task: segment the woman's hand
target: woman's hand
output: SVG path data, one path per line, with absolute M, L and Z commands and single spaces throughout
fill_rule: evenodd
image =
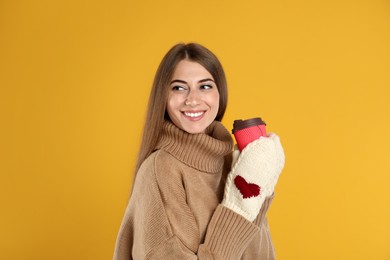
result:
M 233 153 L 233 158 L 232 169 L 228 176 L 225 188 L 224 198 L 222 204 L 227 207 L 248 219 L 249 221 L 253 221 L 257 216 L 266 197 L 272 195 L 279 176 L 284 166 L 285 160 L 284 152 L 278 136 L 271 132 L 267 137 L 261 137 L 247 145 L 240 154 L 239 150 L 235 149 Z

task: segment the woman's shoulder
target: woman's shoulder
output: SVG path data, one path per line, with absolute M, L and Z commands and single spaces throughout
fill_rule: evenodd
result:
M 151 174 L 155 175 L 164 174 L 165 176 L 170 173 L 177 172 L 178 169 L 181 169 L 181 162 L 178 160 L 173 156 L 167 152 L 162 149 L 160 149 L 155 151 L 145 159 L 140 168 L 138 174 L 145 175 Z
M 179 161 L 167 152 L 163 150 L 157 150 L 145 159 L 138 171 L 137 176 L 135 180 L 135 186 L 140 186 L 152 188 L 153 187 L 160 191 L 158 192 L 163 192 L 170 189 L 173 184 L 181 184 L 183 176 L 182 175 L 182 167 L 180 161 Z

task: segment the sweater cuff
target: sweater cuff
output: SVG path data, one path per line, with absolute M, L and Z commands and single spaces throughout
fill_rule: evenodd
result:
M 273 192 L 269 197 L 267 197 L 263 203 L 263 204 L 257 217 L 254 222 L 257 226 L 261 226 L 263 223 L 266 217 L 266 215 L 273 200 L 275 196 Z
M 210 222 L 206 236 L 204 245 L 215 255 L 216 259 L 240 259 L 244 251 L 252 240 L 256 233 L 260 231 L 260 228 L 255 224 L 249 221 L 239 214 L 221 205 L 218 205 Z

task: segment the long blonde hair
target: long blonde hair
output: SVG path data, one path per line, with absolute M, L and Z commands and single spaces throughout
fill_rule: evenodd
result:
M 138 155 L 135 171 L 136 174 L 144 160 L 154 151 L 160 137 L 164 120 L 170 120 L 166 110 L 168 87 L 177 64 L 182 60 L 186 59 L 201 64 L 213 77 L 217 86 L 220 95 L 219 110 L 215 120 L 221 121 L 224 115 L 226 108 L 228 95 L 226 78 L 221 64 L 216 56 L 209 50 L 200 44 L 194 43 L 185 44 L 181 43 L 172 47 L 163 58 L 157 70 L 154 80 L 149 99 L 146 118 L 144 128 L 143 135 Z

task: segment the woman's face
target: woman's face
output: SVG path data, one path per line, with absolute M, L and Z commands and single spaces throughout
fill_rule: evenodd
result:
M 195 62 L 187 60 L 183 60 L 178 63 L 175 69 L 168 91 L 167 106 L 167 111 L 170 118 L 175 125 L 185 131 L 192 134 L 203 133 L 204 131 L 215 119 L 219 109 L 219 93 L 213 77 L 203 66 Z

